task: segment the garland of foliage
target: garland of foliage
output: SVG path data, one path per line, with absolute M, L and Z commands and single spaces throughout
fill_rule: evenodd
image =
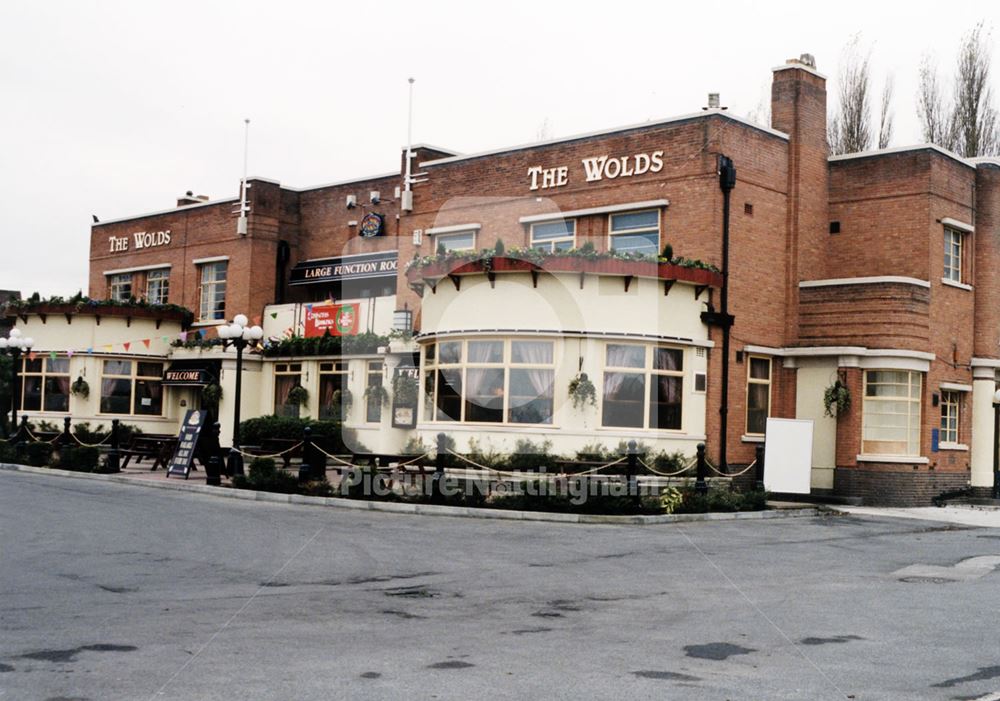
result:
M 615 251 L 598 252 L 591 241 L 586 242 L 578 248 L 553 252 L 534 248 L 517 248 L 505 249 L 503 241 L 498 241 L 494 249 L 483 249 L 477 252 L 471 251 L 445 251 L 441 248 L 433 255 L 414 258 L 407 266 L 407 272 L 443 263 L 453 264 L 483 261 L 487 268 L 491 267 L 493 259 L 499 257 L 524 260 L 541 265 L 547 258 L 558 257 L 577 258 L 590 261 L 613 260 L 672 264 L 684 268 L 708 270 L 714 272 L 720 272 L 716 266 L 699 260 L 673 256 L 673 248 L 668 244 L 664 247 L 663 255 L 653 255 Z
M 333 336 L 326 332 L 323 336 L 317 337 L 292 336 L 281 340 L 270 339 L 263 345 L 263 356 L 268 357 L 296 357 L 319 356 L 359 355 L 374 354 L 378 348 L 389 345 L 390 337 L 369 332 L 348 336 Z
M 596 388 L 592 381 L 590 381 L 586 373 L 582 373 L 572 378 L 568 387 L 569 394 L 572 400 L 574 409 L 578 409 L 588 402 L 592 406 L 596 406 Z
M 826 388 L 823 399 L 826 416 L 836 417 L 841 415 L 849 410 L 851 405 L 851 394 L 849 388 L 838 378 L 834 383 Z
M 92 299 L 80 292 L 68 298 L 57 296 L 43 298 L 37 291 L 27 298 L 10 300 L 5 305 L 8 314 L 30 313 L 40 308 L 67 305 L 74 307 L 76 312 L 89 311 L 96 312 L 104 308 L 127 309 L 139 309 L 160 312 L 181 314 L 183 318 L 183 326 L 188 327 L 194 320 L 194 312 L 182 306 L 174 304 L 152 304 L 143 299 L 137 299 L 131 296 L 128 300 Z

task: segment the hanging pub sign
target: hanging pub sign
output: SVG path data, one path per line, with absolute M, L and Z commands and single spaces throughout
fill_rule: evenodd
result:
M 186 480 L 190 473 L 192 462 L 194 458 L 199 437 L 207 415 L 207 411 L 199 410 L 188 410 L 186 414 L 178 436 L 177 447 L 168 465 L 167 476 L 183 476 Z
M 417 412 L 419 392 L 419 369 L 408 365 L 398 367 L 394 369 L 392 385 L 392 426 L 398 428 L 415 428 L 417 421 Z
M 358 332 L 360 307 L 357 303 L 337 305 L 312 305 L 306 307 L 306 313 L 304 333 L 305 337 L 315 337 L 322 336 L 327 332 L 334 336 L 356 335 Z
M 359 228 L 359 235 L 365 238 L 369 238 L 382 235 L 384 230 L 384 218 L 381 214 L 370 212 L 364 216 L 361 220 Z

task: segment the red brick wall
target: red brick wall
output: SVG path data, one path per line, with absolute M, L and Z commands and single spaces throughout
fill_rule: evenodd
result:
M 1000 166 L 993 164 L 980 164 L 976 172 L 976 194 L 974 262 L 975 309 L 974 314 L 974 354 L 978 357 L 1000 359 L 1000 275 L 996 274 L 1000 258 Z

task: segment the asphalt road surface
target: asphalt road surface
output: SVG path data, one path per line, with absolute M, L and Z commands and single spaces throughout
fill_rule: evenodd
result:
M 246 502 L 53 476 L 0 473 L 0 699 L 78 700 L 119 699 L 751 699 L 989 699 L 1000 685 L 1000 529 L 854 516 L 621 527 L 440 518 Z

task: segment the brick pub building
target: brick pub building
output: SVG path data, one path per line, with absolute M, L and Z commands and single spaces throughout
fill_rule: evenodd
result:
M 407 414 L 373 417 L 359 407 L 349 420 L 386 451 L 446 430 L 459 446 L 513 450 L 518 440 L 549 441 L 556 452 L 571 453 L 584 445 L 635 438 L 654 448 L 692 452 L 699 441 L 718 462 L 722 332 L 701 320 L 701 312 L 718 307 L 722 276 L 702 265 L 625 260 L 623 254 L 661 254 L 721 266 L 722 198 L 718 175 L 719 155 L 731 157 L 739 174 L 731 199 L 729 297 L 733 316 L 729 390 L 728 463 L 749 464 L 769 416 L 813 420 L 812 486 L 815 491 L 861 496 L 874 503 L 924 503 L 945 490 L 992 485 L 993 399 L 1000 357 L 1000 179 L 1000 161 L 964 159 L 931 145 L 829 157 L 826 141 L 827 83 L 807 56 L 773 69 L 771 126 L 756 125 L 719 109 L 593 133 L 466 156 L 427 146 L 413 147 L 408 181 L 406 152 L 399 173 L 303 189 L 252 177 L 246 234 L 237 233 L 236 198 L 212 201 L 188 195 L 167 211 L 97 223 L 92 228 L 89 293 L 93 297 L 136 296 L 183 305 L 196 312 L 196 327 L 210 330 L 238 312 L 261 318 L 268 336 L 302 332 L 316 305 L 352 303 L 362 331 L 389 332 L 396 312 L 412 311 L 415 334 L 366 357 L 262 360 L 242 415 L 273 413 L 284 373 L 309 388 L 336 364 L 360 394 L 378 373 L 386 383 L 403 368 L 420 377 L 420 398 Z M 567 387 L 584 373 L 595 384 L 595 400 L 574 405 Z M 845 386 L 851 405 L 829 416 L 824 393 Z M 321 392 L 304 410 L 313 416 L 323 411 Z M 466 252 L 490 249 L 486 260 Z

